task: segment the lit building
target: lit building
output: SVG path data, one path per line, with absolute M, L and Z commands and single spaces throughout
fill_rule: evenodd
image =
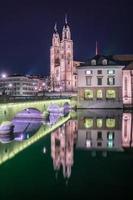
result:
M 51 83 L 51 87 L 52 91 L 76 91 L 77 89 L 77 73 L 76 69 L 80 64 L 80 62 L 77 62 L 73 60 L 73 42 L 71 38 L 71 33 L 70 28 L 67 22 L 67 19 L 65 19 L 65 24 L 62 31 L 62 38 L 60 41 L 60 37 L 55 24 L 55 26 L 52 41 L 52 45 L 50 51 L 50 69 Z
M 123 69 L 123 101 L 124 107 L 133 107 L 133 62 L 131 63 Z
M 33 96 L 37 95 L 39 91 L 43 91 L 45 86 L 44 83 L 44 81 L 39 78 L 31 76 L 11 75 L 13 76 L 7 76 L 3 77 L 3 75 L 0 79 L 0 95 L 17 96 Z
M 77 121 L 75 120 L 69 120 L 68 122 L 59 128 L 54 132 L 51 135 L 51 156 L 53 160 L 53 164 L 54 170 L 58 172 L 62 167 L 63 170 L 63 174 L 64 178 L 70 178 L 71 174 L 71 169 L 73 165 L 74 161 L 74 146 L 77 135 Z
M 122 70 L 124 67 L 124 65 L 119 65 L 115 62 L 104 56 L 97 55 L 91 59 L 86 63 L 79 66 L 77 72 L 78 70 L 78 107 L 81 108 L 122 108 L 123 104 L 122 103 Z

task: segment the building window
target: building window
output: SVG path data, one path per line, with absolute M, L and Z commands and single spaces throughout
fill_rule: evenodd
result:
M 96 124 L 98 128 L 102 128 L 103 124 L 103 119 L 99 118 L 96 120 Z
M 107 140 L 108 138 L 107 145 L 110 149 L 111 148 L 114 146 L 114 140 L 113 142 L 114 138 L 114 132 L 108 132 L 107 135 Z
M 114 138 L 114 132 L 108 132 L 107 135 L 107 139 L 109 140 L 113 140 Z
M 91 60 L 91 65 L 96 65 L 96 60 L 94 59 Z
M 93 90 L 88 89 L 87 90 L 86 89 L 84 93 L 85 99 L 93 99 Z
M 115 74 L 115 70 L 107 70 L 107 74 L 110 75 L 114 75 Z
M 86 85 L 91 85 L 91 79 L 93 79 L 89 76 L 86 76 Z
M 84 123 L 85 128 L 92 128 L 93 126 L 93 119 L 91 118 L 85 118 Z
M 102 140 L 102 132 L 98 132 L 97 135 L 97 140 Z
M 107 59 L 103 59 L 102 63 L 103 65 L 107 65 Z
M 127 96 L 127 85 L 128 81 L 126 76 L 124 81 L 125 91 L 125 96 Z
M 91 75 L 92 74 L 92 70 L 88 70 L 86 71 L 85 72 L 86 75 Z
M 107 80 L 107 84 L 110 85 L 115 85 L 115 78 L 113 77 L 109 77 Z
M 111 89 L 108 89 L 106 92 L 106 98 L 109 99 L 115 99 L 116 97 L 116 91 Z
M 97 99 L 102 99 L 103 97 L 102 90 L 100 89 L 98 90 L 97 91 Z
M 97 144 L 98 147 L 101 147 L 102 145 L 101 141 L 100 143 L 99 141 Z
M 113 118 L 110 118 L 106 119 L 106 127 L 109 128 L 115 128 L 116 124 L 116 120 Z
M 98 69 L 97 74 L 102 74 L 102 70 L 99 70 Z
M 103 78 L 99 77 L 97 79 L 97 85 L 102 85 L 102 79 Z

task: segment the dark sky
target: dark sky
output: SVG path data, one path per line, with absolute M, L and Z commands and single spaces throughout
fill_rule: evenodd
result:
M 56 0 L 52 1 L 44 0 L 43 1 L 39 0 L 1 0 L 0 3 L 0 72 L 33 74 L 34 73 L 47 75 L 49 72 L 49 52 L 54 23 L 57 22 L 59 31 L 61 33 L 64 22 L 64 17 L 65 13 L 68 13 L 68 21 L 71 28 L 72 36 L 74 43 L 74 59 L 84 61 L 95 54 L 95 41 L 98 40 L 99 48 L 101 54 L 133 54 L 133 0 L 102 0 L 74 1 L 64 0 L 60 1 Z

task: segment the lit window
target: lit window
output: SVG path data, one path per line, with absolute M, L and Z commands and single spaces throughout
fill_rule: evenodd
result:
M 85 94 L 85 99 L 93 99 L 93 90 L 88 89 L 86 90 L 85 91 L 84 96 Z
M 114 132 L 108 132 L 107 135 L 108 140 L 113 140 L 114 138 Z
M 97 91 L 97 99 L 102 99 L 103 97 L 102 90 L 100 89 L 98 90 Z
M 116 97 L 116 92 L 117 91 L 113 90 L 108 89 L 106 92 L 106 98 L 109 99 L 115 99 Z
M 106 127 L 109 128 L 115 128 L 116 124 L 116 120 L 113 118 L 110 118 L 106 119 Z
M 86 76 L 86 85 L 91 85 L 91 77 L 90 76 Z
M 107 84 L 110 85 L 115 85 L 115 78 L 113 77 L 109 77 L 107 80 Z
M 86 146 L 87 148 L 91 147 L 91 141 L 90 140 L 86 140 Z
M 110 75 L 114 75 L 115 74 L 115 70 L 114 70 L 110 69 L 112 70 L 107 70 L 107 74 Z
M 102 128 L 103 124 L 103 119 L 100 119 L 100 118 L 96 120 L 96 123 L 98 128 Z
M 102 78 L 97 77 L 99 78 L 97 78 L 97 83 L 98 85 L 102 85 Z
M 91 118 L 86 118 L 84 122 L 84 124 L 85 128 L 89 128 L 93 127 L 93 119 Z
M 85 72 L 86 75 L 91 75 L 92 74 L 92 70 L 88 70 L 86 71 Z
M 114 144 L 113 141 L 108 141 L 107 146 L 110 148 L 112 148 Z

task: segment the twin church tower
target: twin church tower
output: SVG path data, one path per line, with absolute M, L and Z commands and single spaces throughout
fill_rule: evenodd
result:
M 70 28 L 67 21 L 67 17 L 65 17 L 65 24 L 62 31 L 62 38 L 60 38 L 57 28 L 57 25 L 55 24 L 53 36 L 52 41 L 52 45 L 50 49 L 50 73 L 52 85 L 52 90 L 55 91 L 76 91 L 77 89 L 77 75 L 76 68 L 80 63 L 73 60 L 73 42 L 71 38 L 71 33 Z

